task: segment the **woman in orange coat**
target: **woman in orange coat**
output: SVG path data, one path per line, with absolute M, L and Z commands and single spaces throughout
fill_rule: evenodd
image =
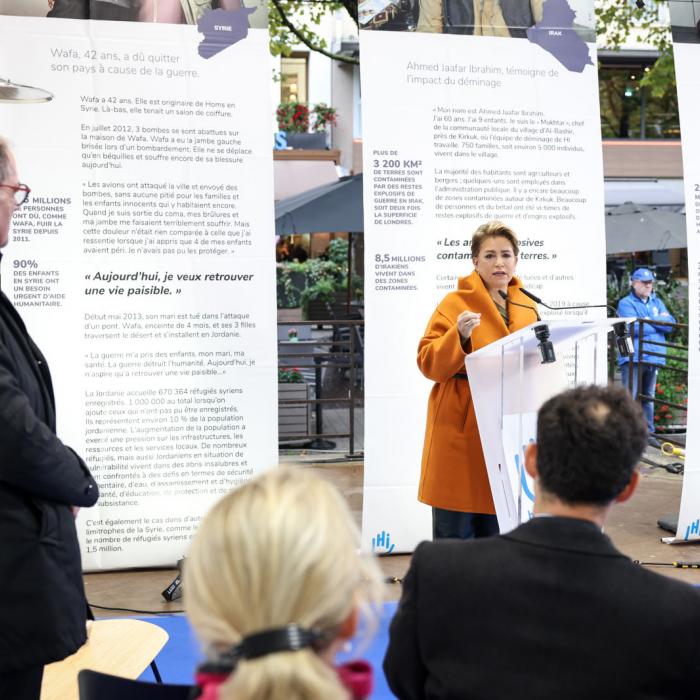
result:
M 433 538 L 467 538 L 498 534 L 498 526 L 464 362 L 467 354 L 536 321 L 535 309 L 507 303 L 500 294 L 505 293 L 509 301 L 531 307 L 533 302 L 520 291 L 521 283 L 514 275 L 518 257 L 518 243 L 514 232 L 499 221 L 480 226 L 472 237 L 471 247 L 474 270 L 469 276 L 459 279 L 457 291 L 449 293 L 438 305 L 419 344 L 417 361 L 421 372 L 435 383 L 430 394 L 418 497 L 420 501 L 433 507 Z

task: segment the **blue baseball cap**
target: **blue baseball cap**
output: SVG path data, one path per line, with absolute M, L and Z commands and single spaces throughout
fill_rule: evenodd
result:
M 649 269 L 645 268 L 639 268 L 634 271 L 630 277 L 631 281 L 641 281 L 646 282 L 653 281 L 654 277 L 652 273 Z

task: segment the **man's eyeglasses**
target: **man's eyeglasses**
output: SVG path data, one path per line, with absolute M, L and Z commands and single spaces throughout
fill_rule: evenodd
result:
M 31 191 L 31 189 L 26 185 L 21 183 L 17 185 L 1 184 L 0 183 L 0 187 L 9 189 L 13 191 L 13 195 L 16 206 L 22 206 L 27 200 Z

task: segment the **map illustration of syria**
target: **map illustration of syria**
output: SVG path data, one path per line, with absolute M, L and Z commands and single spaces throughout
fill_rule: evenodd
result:
M 550 53 L 563 65 L 570 71 L 581 73 L 587 65 L 593 65 L 588 47 L 574 29 L 573 24 L 576 14 L 571 8 L 567 0 L 545 0 L 543 7 L 543 15 L 542 20 L 527 30 L 527 37 L 529 41 L 539 46 Z
M 226 10 L 218 9 L 207 12 L 197 22 L 198 30 L 204 37 L 198 46 L 198 53 L 203 58 L 207 59 L 247 37 L 249 27 L 248 16 L 258 8 L 248 8 L 242 7 L 236 10 Z

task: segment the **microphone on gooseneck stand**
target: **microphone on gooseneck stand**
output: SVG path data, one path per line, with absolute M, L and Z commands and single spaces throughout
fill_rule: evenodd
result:
M 623 320 L 612 325 L 615 335 L 616 344 L 619 354 L 623 357 L 629 357 L 634 355 L 634 346 L 629 334 L 629 330 L 627 325 Z M 549 309 L 556 310 L 568 310 L 592 308 L 605 308 L 613 313 L 614 317 L 620 317 L 616 309 L 608 304 L 598 305 L 584 305 L 557 307 L 552 307 L 545 303 L 536 295 L 521 287 L 520 291 L 537 303 Z
M 506 304 L 510 304 L 531 310 L 535 313 L 536 319 L 538 321 L 542 321 L 537 310 L 536 307 L 531 306 L 522 304 L 515 302 L 508 298 L 507 294 L 502 290 L 498 290 L 499 295 L 503 298 Z
M 533 327 L 538 343 L 538 347 L 540 351 L 542 364 L 551 363 L 555 362 L 556 358 L 553 345 L 550 339 L 549 327 L 545 324 Z M 515 302 L 508 298 L 507 294 L 501 290 L 498 290 L 499 295 L 505 300 L 506 304 L 510 304 L 524 308 L 529 309 L 535 313 L 537 321 L 541 323 L 541 319 L 536 308 L 531 306 L 522 304 Z

